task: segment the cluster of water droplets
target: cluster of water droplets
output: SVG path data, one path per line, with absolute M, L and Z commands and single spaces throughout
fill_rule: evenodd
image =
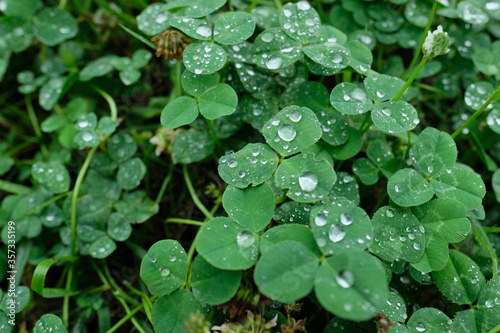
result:
M 295 5 L 296 9 L 291 6 L 285 6 L 282 11 L 282 27 L 291 37 L 302 40 L 304 36 L 308 40 L 319 38 L 319 31 L 321 23 L 318 15 L 308 2 L 304 1 L 300 1 Z
M 196 74 L 209 74 L 223 67 L 226 62 L 226 54 L 223 48 L 215 44 L 208 42 L 199 42 L 201 43 L 192 44 L 187 47 L 184 53 L 184 58 L 183 60 L 186 66 Z
M 285 63 L 288 64 L 295 61 L 300 55 L 300 49 L 298 44 L 293 44 L 291 39 L 278 30 L 268 30 L 259 35 L 257 41 L 254 45 L 254 54 L 252 58 L 252 61 L 270 70 L 277 70 L 283 67 Z

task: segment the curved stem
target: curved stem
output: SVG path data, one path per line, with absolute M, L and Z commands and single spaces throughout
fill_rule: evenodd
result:
M 251 4 L 249 6 L 246 11 L 247 13 L 251 13 L 251 12 L 257 5 L 259 1 L 260 0 L 253 0 Z
M 403 87 L 393 99 L 393 101 L 395 101 L 399 100 L 414 80 L 425 64 L 429 58 L 430 57 L 424 56 L 418 66 L 407 81 Z
M 493 277 L 496 277 L 498 274 L 498 259 L 494 249 L 493 248 L 482 227 L 477 221 L 472 221 L 472 228 L 473 234 L 476 239 L 480 244 L 484 246 L 490 255 L 492 262 L 492 269 Z
M 46 201 L 37 207 L 33 209 L 26 213 L 27 217 L 29 215 L 31 215 L 44 208 L 54 202 L 71 194 L 71 192 L 67 192 L 58 195 Z
M 164 222 L 169 223 L 175 223 L 192 225 L 199 226 L 203 226 L 205 222 L 201 222 L 187 219 L 177 218 L 169 218 Z
M 407 69 L 404 73 L 402 77 L 404 79 L 405 79 L 418 60 L 419 57 L 422 49 L 423 43 L 424 43 L 427 36 L 429 30 L 432 24 L 434 15 L 437 7 L 438 2 L 439 1 L 435 0 L 433 2 L 433 7 L 432 7 L 428 22 L 423 34 L 419 45 L 410 64 Z
M 451 135 L 454 139 L 461 133 L 463 129 L 467 128 L 473 121 L 475 119 L 484 112 L 489 105 L 497 100 L 500 95 L 500 87 L 499 87 L 492 93 L 484 104 L 461 126 Z
M 109 106 L 112 120 L 116 121 L 117 119 L 117 107 L 115 102 L 111 95 L 110 96 L 107 92 L 92 84 L 91 83 L 91 87 L 103 97 L 107 102 Z
M 172 162 L 169 167 L 169 170 L 167 175 L 163 182 L 159 192 L 155 201 L 155 202 L 158 206 L 161 201 L 168 184 L 170 181 L 171 180 L 174 167 L 174 165 Z
M 46 146 L 42 143 L 41 142 L 42 138 L 42 134 L 36 114 L 34 110 L 30 95 L 25 95 L 25 99 L 26 107 L 28 112 L 28 116 L 32 125 L 34 131 L 37 138 L 40 143 L 41 151 L 42 151 L 42 155 L 46 158 L 48 157 L 48 152 Z
M 195 204 L 206 217 L 210 219 L 213 219 L 214 217 L 203 204 L 197 195 L 191 181 L 186 165 L 183 165 L 183 172 L 186 184 L 188 188 L 188 190 Z

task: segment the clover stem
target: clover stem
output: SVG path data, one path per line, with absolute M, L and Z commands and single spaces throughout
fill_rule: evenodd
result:
M 320 16 L 320 21 L 324 23 L 328 21 L 328 20 L 323 7 L 322 4 L 322 0 L 316 0 L 316 4 L 319 16 Z
M 233 8 L 232 1 L 230 0 L 228 0 L 228 3 L 229 9 L 232 13 L 234 10 L 234 6 Z
M 177 97 L 182 96 L 182 91 L 183 91 L 181 82 L 182 70 L 182 65 L 181 61 L 176 61 L 176 80 L 175 85 L 177 89 Z
M 192 225 L 199 226 L 203 226 L 205 222 L 201 222 L 187 219 L 177 218 L 169 218 L 164 221 L 167 223 L 175 223 Z
M 489 333 L 496 333 L 500 332 L 500 324 L 498 325 L 488 332 Z
M 253 0 L 251 4 L 249 6 L 246 11 L 247 13 L 251 13 L 251 12 L 257 5 L 259 1 L 260 0 Z
M 31 101 L 31 96 L 29 95 L 25 95 L 25 100 L 29 118 L 36 136 L 39 142 L 41 142 L 42 137 L 42 133 L 40 129 L 39 123 Z M 47 158 L 48 156 L 48 152 L 46 146 L 42 143 L 40 143 L 41 150 L 44 157 Z
M 351 82 L 352 78 L 352 71 L 348 70 L 345 70 L 343 73 L 342 77 L 342 81 L 345 82 Z
M 19 194 L 23 194 L 28 193 L 32 190 L 31 189 L 25 186 L 0 179 L 0 191 L 3 191 L 8 193 Z
M 200 233 L 201 228 L 199 228 L 193 241 L 189 249 L 187 254 L 188 266 L 188 273 L 185 288 L 188 289 L 191 287 L 192 270 L 193 266 L 193 258 L 196 247 L 197 240 Z
M 31 215 L 44 208 L 54 202 L 71 194 L 71 192 L 67 192 L 63 193 L 51 198 L 35 208 L 27 212 L 26 215 L 27 216 Z
M 361 135 L 364 134 L 364 130 L 363 132 L 365 126 L 366 126 L 370 119 L 370 113 L 366 113 L 365 117 L 363 121 L 358 130 L 361 134 Z
M 431 27 L 433 20 L 434 15 L 437 7 L 438 2 L 439 1 L 435 0 L 433 2 L 433 7 L 432 7 L 428 22 L 423 34 L 419 45 L 410 64 L 404 73 L 402 77 L 403 81 L 406 78 L 411 70 L 415 65 L 420 55 L 421 51 L 429 30 Z
M 485 111 L 488 106 L 500 97 L 500 87 L 498 87 L 488 98 L 486 102 L 477 110 L 476 110 L 472 116 L 468 118 L 466 122 L 461 126 L 451 135 L 454 139 L 466 128 L 480 115 Z
M 484 246 L 490 255 L 492 262 L 492 269 L 493 277 L 496 277 L 498 274 L 498 259 L 494 249 L 493 249 L 491 244 L 486 234 L 482 228 L 482 226 L 476 221 L 472 221 L 472 226 L 473 234 L 476 239 L 480 244 Z
M 281 0 L 274 0 L 275 4 L 275 6 L 279 9 L 283 8 L 282 7 L 282 3 Z
M 66 4 L 66 0 L 60 0 L 58 7 L 60 9 L 64 9 L 64 8 Z
M 407 157 L 410 149 L 411 141 L 411 131 L 407 131 L 407 139 L 408 141 L 407 148 L 404 153 L 403 158 L 403 160 L 406 160 Z
M 197 195 L 195 190 L 192 184 L 186 165 L 183 165 L 183 172 L 185 181 L 189 192 L 195 204 L 199 209 L 207 218 L 211 219 L 215 218 L 214 217 L 210 211 L 205 207 Z
M 205 119 L 209 130 L 210 135 L 215 143 L 219 151 L 221 149 L 221 145 L 218 137 L 217 137 L 214 125 L 214 120 Z
M 169 170 L 167 175 L 163 182 L 159 192 L 155 201 L 156 204 L 159 205 L 161 201 L 167 187 L 172 177 L 174 166 L 174 165 L 172 162 L 169 166 Z
M 395 101 L 399 100 L 401 97 L 412 83 L 425 64 L 429 58 L 430 57 L 424 56 L 419 64 L 408 80 L 406 82 L 404 86 L 392 100 Z
M 110 109 L 111 119 L 115 121 L 117 120 L 117 108 L 116 104 L 114 100 L 108 93 L 96 86 L 92 84 L 91 83 L 91 87 L 97 92 L 106 100 L 108 104 Z

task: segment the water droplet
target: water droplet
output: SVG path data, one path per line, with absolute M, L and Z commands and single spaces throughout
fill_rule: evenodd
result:
M 393 217 L 394 215 L 394 213 L 392 209 L 388 209 L 386 212 L 387 217 Z
M 413 245 L 414 249 L 419 250 L 421 249 L 421 247 L 420 243 L 416 242 L 418 243 L 414 243 Z
M 376 93 L 377 97 L 381 98 L 385 97 L 385 92 L 381 90 L 377 90 L 377 91 Z
M 268 69 L 275 70 L 279 69 L 282 65 L 283 63 L 282 59 L 279 57 L 273 56 L 268 59 L 266 63 L 266 66 Z
M 208 38 L 210 37 L 212 33 L 211 28 L 206 25 L 201 25 L 196 29 L 196 33 L 204 37 Z
M 297 8 L 301 10 L 307 10 L 311 8 L 309 7 L 311 7 L 309 3 L 305 1 L 299 1 L 297 4 Z
M 233 160 L 229 160 L 228 165 L 228 166 L 232 168 L 236 167 L 238 163 L 237 162 L 236 160 L 232 159 Z
M 256 239 L 254 234 L 248 231 L 243 231 L 239 233 L 238 233 L 236 238 L 237 244 L 241 249 L 244 249 L 249 247 L 253 245 L 254 244 Z
M 298 111 L 297 110 L 293 111 L 290 115 L 290 120 L 294 122 L 297 122 L 301 120 L 302 116 L 302 114 Z
M 343 225 L 349 225 L 353 223 L 353 218 L 351 214 L 347 213 L 342 213 L 340 217 L 340 220 Z
M 355 278 L 352 272 L 348 270 L 343 270 L 336 276 L 336 280 L 339 285 L 344 288 L 351 288 L 355 281 Z
M 433 166 L 429 165 L 427 169 L 429 173 L 432 173 L 434 169 Z
M 165 268 L 161 270 L 161 274 L 163 277 L 167 277 L 170 273 L 170 270 L 167 268 Z
M 92 141 L 93 137 L 91 134 L 92 133 L 86 132 L 84 134 L 83 132 L 82 139 L 83 141 L 88 142 Z
M 395 191 L 399 193 L 400 192 L 402 191 L 402 188 L 399 184 L 395 186 L 394 189 Z
M 341 63 L 343 59 L 342 55 L 337 53 L 338 54 L 333 55 L 332 60 L 333 62 L 337 64 Z
M 346 233 L 342 225 L 333 224 L 330 228 L 329 233 L 329 237 L 332 242 L 336 243 L 340 241 L 345 238 Z
M 392 114 L 392 112 L 390 108 L 384 108 L 383 107 L 382 112 L 385 116 L 390 117 Z
M 299 183 L 300 187 L 303 191 L 310 192 L 314 191 L 316 188 L 318 184 L 318 180 L 317 176 L 313 173 L 309 172 L 304 172 L 299 178 Z
M 266 33 L 263 33 L 261 37 L 262 41 L 267 42 L 271 42 L 273 39 L 273 34 L 269 32 L 264 32 Z
M 296 135 L 296 131 L 292 125 L 288 124 L 284 124 L 279 128 L 278 133 L 279 137 L 283 140 L 288 142 L 292 141 L 295 137 Z
M 423 322 L 419 322 L 416 327 L 416 330 L 419 332 L 424 332 L 426 330 L 425 325 Z
M 175 262 L 177 258 L 176 257 L 175 255 L 170 255 L 169 259 L 171 262 Z
M 322 226 L 326 225 L 327 221 L 326 217 L 325 215 L 320 213 L 315 217 L 314 221 L 317 226 Z

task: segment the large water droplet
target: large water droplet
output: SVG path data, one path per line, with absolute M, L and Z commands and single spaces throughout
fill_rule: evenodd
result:
M 341 287 L 346 288 L 351 288 L 355 281 L 355 278 L 352 272 L 348 270 L 342 270 L 336 277 L 336 281 Z
M 402 190 L 402 188 L 399 184 L 395 186 L 394 189 L 396 192 L 401 192 Z
M 334 54 L 332 58 L 332 61 L 337 64 L 342 62 L 343 58 L 342 55 L 337 53 L 338 54 Z
M 388 209 L 386 212 L 387 217 L 394 217 L 394 213 L 392 209 Z
M 421 247 L 420 243 L 416 242 L 418 243 L 414 243 L 413 246 L 416 250 L 420 250 L 421 248 Z
M 351 214 L 347 213 L 342 213 L 340 217 L 340 220 L 343 225 L 349 225 L 353 223 L 353 218 Z
M 208 38 L 211 36 L 212 32 L 210 28 L 206 25 L 201 25 L 196 29 L 196 33 L 197 33 L 202 36 Z
M 233 160 L 229 160 L 228 165 L 228 166 L 232 168 L 236 167 L 238 163 L 237 162 L 236 160 L 232 159 Z
M 419 332 L 424 332 L 426 329 L 425 324 L 423 322 L 419 322 L 416 327 L 416 330 Z
M 299 184 L 302 190 L 307 192 L 311 192 L 315 190 L 318 184 L 318 180 L 317 176 L 313 173 L 309 172 L 304 172 L 299 178 Z
M 282 66 L 283 62 L 281 58 L 279 57 L 273 56 L 275 57 L 270 57 L 268 61 L 267 59 L 266 66 L 267 68 L 272 70 L 276 70 L 280 68 Z
M 319 214 L 315 217 L 314 221 L 317 226 L 322 226 L 326 225 L 327 221 L 326 216 L 323 214 Z
M 261 37 L 262 41 L 267 42 L 271 42 L 273 39 L 273 34 L 269 32 L 265 32 Z
M 170 270 L 167 268 L 165 268 L 161 270 L 161 274 L 163 277 L 167 277 L 170 273 Z
M 381 90 L 377 90 L 377 91 L 376 93 L 377 97 L 381 98 L 385 97 L 385 92 Z
M 307 1 L 299 1 L 297 4 L 298 9 L 302 10 L 306 10 L 310 9 L 311 6 L 310 5 Z
M 345 238 L 346 233 L 342 225 L 333 224 L 330 228 L 329 233 L 329 237 L 332 242 L 336 243 L 340 241 Z
M 249 247 L 253 245 L 254 244 L 256 239 L 254 234 L 248 231 L 243 231 L 239 233 L 238 233 L 236 238 L 237 244 L 240 248 L 240 249 L 244 249 Z
M 295 137 L 296 135 L 296 131 L 292 125 L 288 124 L 284 124 L 279 128 L 278 133 L 279 137 L 283 140 L 288 142 L 292 141 Z
M 294 122 L 297 122 L 301 120 L 302 116 L 302 114 L 298 111 L 297 110 L 293 111 L 290 115 L 290 120 Z

